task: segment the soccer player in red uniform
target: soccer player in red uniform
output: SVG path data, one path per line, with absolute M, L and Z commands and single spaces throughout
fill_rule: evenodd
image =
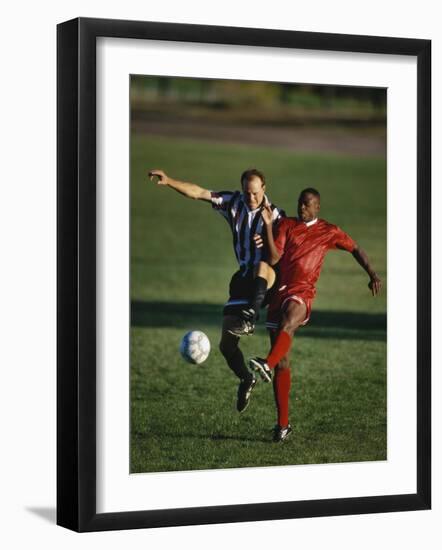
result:
M 279 277 L 268 310 L 266 326 L 270 331 L 272 347 L 265 360 L 257 357 L 250 359 L 249 365 L 252 370 L 257 371 L 265 382 L 273 381 L 274 391 L 278 417 L 274 432 L 274 442 L 284 441 L 292 430 L 289 420 L 289 397 L 291 378 L 289 355 L 294 334 L 298 328 L 308 322 L 316 290 L 315 286 L 326 254 L 329 250 L 338 249 L 350 252 L 356 260 L 367 273 L 370 279 L 368 286 L 374 296 L 380 292 L 381 281 L 371 266 L 367 255 L 352 238 L 338 227 L 318 217 L 320 206 L 320 193 L 311 187 L 302 191 L 298 200 L 298 218 L 281 218 L 276 227 L 274 239 L 270 238 L 267 243 L 269 264 L 273 265 L 278 264 Z

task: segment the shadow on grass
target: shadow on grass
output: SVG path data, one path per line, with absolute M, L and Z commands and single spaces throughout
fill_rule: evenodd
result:
M 139 327 L 193 329 L 204 326 L 209 327 L 220 327 L 223 307 L 217 304 L 173 302 L 139 301 L 134 300 L 131 304 L 131 326 Z M 308 325 L 298 332 L 298 337 L 324 338 L 331 339 L 350 339 L 372 341 L 386 341 L 386 313 L 368 313 L 341 311 L 326 311 L 313 309 L 311 319 Z M 260 321 L 259 325 L 263 325 L 263 321 Z

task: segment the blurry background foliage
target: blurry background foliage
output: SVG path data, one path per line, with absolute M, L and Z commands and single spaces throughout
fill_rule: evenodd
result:
M 386 117 L 386 89 L 304 84 L 199 79 L 164 77 L 150 77 L 133 75 L 131 85 L 131 108 L 138 112 L 147 111 L 154 105 L 156 110 L 163 108 L 170 114 L 174 106 L 178 108 L 185 106 L 188 113 L 193 115 L 219 112 L 225 118 L 231 116 L 237 121 L 252 118 L 262 122 L 269 118 L 274 122 L 297 124 L 310 124 L 314 122 L 321 124 L 334 123 L 362 124 L 385 123 Z

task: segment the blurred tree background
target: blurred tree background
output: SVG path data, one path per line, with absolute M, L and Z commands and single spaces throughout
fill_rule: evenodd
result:
M 216 118 L 222 117 L 225 122 L 255 121 L 291 125 L 386 125 L 386 90 L 381 88 L 373 88 L 284 83 L 164 77 L 153 77 L 134 75 L 131 82 L 131 101 L 133 117 L 142 116 L 143 112 L 149 112 L 153 110 L 183 117 L 197 117 L 211 115 Z

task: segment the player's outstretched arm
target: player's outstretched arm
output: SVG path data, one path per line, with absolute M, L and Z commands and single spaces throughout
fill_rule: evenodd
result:
M 365 251 L 360 247 L 357 244 L 352 253 L 353 256 L 362 268 L 366 271 L 370 278 L 368 286 L 371 291 L 373 296 L 377 295 L 380 291 L 382 286 L 382 282 L 372 267 L 370 263 L 367 255 Z
M 151 181 L 158 177 L 157 184 L 167 186 L 173 189 L 186 197 L 197 200 L 211 201 L 211 195 L 210 191 L 199 186 L 193 183 L 176 180 L 168 176 L 164 171 L 155 169 L 156 170 L 150 170 L 148 174 Z

